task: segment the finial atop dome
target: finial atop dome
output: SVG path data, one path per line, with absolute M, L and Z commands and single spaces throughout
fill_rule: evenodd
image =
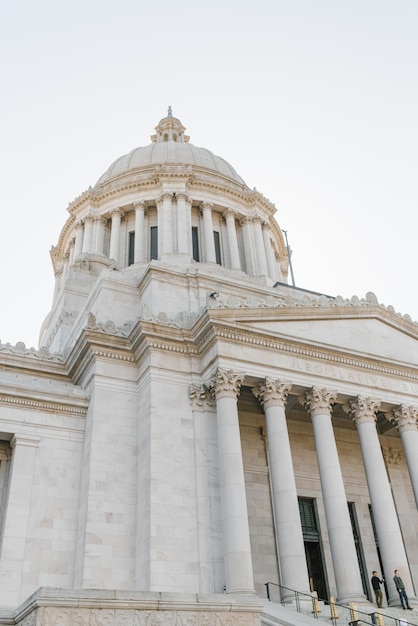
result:
M 151 136 L 151 141 L 155 143 L 172 141 L 180 143 L 188 142 L 191 137 L 184 135 L 185 128 L 179 120 L 172 115 L 172 107 L 169 105 L 168 110 L 167 117 L 161 119 L 155 129 L 157 133 Z

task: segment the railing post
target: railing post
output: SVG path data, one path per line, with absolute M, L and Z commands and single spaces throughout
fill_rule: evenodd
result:
M 265 583 L 266 591 L 267 598 L 270 602 L 270 594 L 269 587 L 269 583 Z

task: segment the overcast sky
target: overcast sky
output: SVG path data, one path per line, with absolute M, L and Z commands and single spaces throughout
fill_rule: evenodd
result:
M 49 254 L 67 218 L 67 205 L 95 182 L 114 160 L 138 146 L 146 145 L 168 106 L 186 127 L 194 145 L 206 147 L 230 162 L 251 188 L 255 187 L 277 206 L 277 220 L 288 235 L 296 286 L 334 295 L 362 297 L 372 290 L 380 302 L 418 320 L 417 278 L 418 138 L 418 0 L 146 0 L 2 0 L 0 20 L 0 161 L 1 183 L 0 274 L 1 286 L 0 341 L 38 347 L 39 329 L 51 306 L 54 280 Z

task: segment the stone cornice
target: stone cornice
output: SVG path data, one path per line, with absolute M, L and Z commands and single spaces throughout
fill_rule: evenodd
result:
M 0 404 L 12 405 L 19 408 L 26 408 L 32 411 L 37 410 L 42 412 L 57 413 L 64 414 L 73 417 L 80 417 L 84 418 L 87 412 L 87 403 L 82 407 L 64 403 L 41 400 L 28 396 L 20 395 L 19 390 L 9 394 L 0 392 Z

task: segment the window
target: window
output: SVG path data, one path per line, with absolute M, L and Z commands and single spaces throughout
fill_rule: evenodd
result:
M 134 257 L 135 247 L 135 232 L 133 231 L 134 232 L 129 232 L 128 251 L 128 266 L 132 265 L 135 261 Z
M 153 260 L 153 259 L 157 260 L 158 258 L 158 227 L 153 225 L 150 229 L 150 259 Z
M 198 227 L 192 227 L 192 249 L 193 259 L 196 261 L 200 261 L 199 246 L 198 231 Z
M 220 265 L 222 264 L 221 261 L 221 257 L 220 238 L 220 234 L 217 230 L 213 232 L 214 237 L 215 253 L 216 263 Z

